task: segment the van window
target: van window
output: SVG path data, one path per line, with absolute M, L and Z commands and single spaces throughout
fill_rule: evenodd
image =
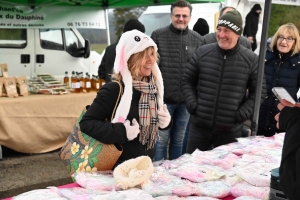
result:
M 26 29 L 0 29 L 0 48 L 25 48 L 27 45 L 27 34 Z
M 78 54 L 78 53 L 83 46 L 78 38 L 75 34 L 71 29 L 64 29 L 65 39 L 66 47 L 66 51 L 71 54 L 71 55 L 76 57 Z
M 157 13 L 153 14 L 145 14 L 140 16 L 138 20 L 143 24 L 144 24 L 145 28 L 145 34 L 149 35 L 150 36 L 154 30 L 167 26 L 170 24 L 170 13 Z
M 40 29 L 40 35 L 41 47 L 45 49 L 60 50 L 64 50 L 63 41 L 62 33 L 61 29 Z

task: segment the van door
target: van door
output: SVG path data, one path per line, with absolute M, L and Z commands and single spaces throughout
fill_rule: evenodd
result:
M 84 40 L 81 36 L 76 29 L 51 29 L 48 28 L 44 29 L 36 29 L 35 34 L 39 36 L 34 39 L 36 39 L 35 44 L 36 53 L 35 58 L 36 62 L 35 66 L 35 70 L 36 74 L 51 74 L 57 78 L 62 79 L 66 70 L 70 75 L 72 71 L 85 72 L 83 73 L 90 72 L 90 66 L 89 59 L 84 58 L 78 54 L 84 46 Z
M 30 77 L 33 72 L 35 56 L 34 45 L 34 29 L 0 29 L 0 63 L 6 63 L 8 66 L 8 70 L 9 76 L 21 76 L 26 75 L 24 76 Z

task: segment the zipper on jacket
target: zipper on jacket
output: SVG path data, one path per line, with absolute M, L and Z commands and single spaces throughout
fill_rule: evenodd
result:
M 221 73 L 221 77 L 220 82 L 218 87 L 217 96 L 215 103 L 215 107 L 213 115 L 212 130 L 212 134 L 214 134 L 216 129 L 216 122 L 218 107 L 220 94 L 220 90 L 223 77 L 225 63 L 226 61 L 226 51 L 224 51 L 223 64 Z
M 278 85 L 279 75 L 279 73 L 282 61 L 282 57 L 280 53 L 279 55 L 279 60 L 280 58 L 278 65 L 277 72 L 276 76 L 275 85 L 273 86 L 273 81 L 272 83 L 272 87 L 275 87 Z M 276 100 L 273 98 L 275 98 L 274 95 L 271 95 L 271 98 L 268 99 L 269 103 L 268 101 L 268 105 L 270 105 L 270 109 L 268 110 L 268 114 L 273 111 L 273 105 Z M 267 121 L 267 127 L 270 127 L 270 119 L 268 116 Z
M 277 85 L 278 80 L 279 76 L 279 73 L 282 61 L 282 57 L 280 53 L 279 55 L 280 61 L 279 62 L 277 71 L 276 80 L 276 87 Z
M 180 72 L 181 76 L 180 77 L 181 77 L 183 73 L 182 70 L 183 72 L 183 67 L 184 67 L 182 63 L 183 59 L 182 57 L 184 57 L 181 55 L 184 55 L 182 51 L 183 39 L 183 30 L 182 29 L 180 35 L 181 35 L 180 50 L 180 70 L 181 74 Z M 179 97 L 181 93 L 181 78 L 180 78 L 179 83 L 179 89 L 178 87 L 179 91 Z M 179 105 L 180 103 L 180 99 L 177 103 Z M 187 46 L 186 47 L 187 49 Z
M 185 47 L 185 52 L 186 58 L 188 61 L 188 43 Z

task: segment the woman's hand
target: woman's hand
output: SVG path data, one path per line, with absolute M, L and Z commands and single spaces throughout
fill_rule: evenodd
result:
M 124 123 L 124 127 L 125 125 L 127 137 L 129 141 L 135 139 L 138 135 L 140 133 L 139 124 L 136 120 L 137 119 L 133 119 L 132 121 L 132 125 L 131 125 L 129 120 L 126 120 Z
M 253 37 L 251 36 L 249 36 L 248 39 L 252 44 L 254 41 Z
M 281 111 L 285 106 L 294 107 L 300 107 L 300 103 L 297 102 L 296 104 L 292 104 L 292 103 L 284 99 L 283 98 L 282 102 L 279 103 L 277 107 L 279 107 L 277 108 Z M 279 130 L 280 129 L 279 126 L 279 120 L 280 112 L 276 115 L 275 114 L 275 119 L 277 122 L 276 126 Z

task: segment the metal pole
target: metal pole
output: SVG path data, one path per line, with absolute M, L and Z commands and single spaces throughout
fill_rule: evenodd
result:
M 269 22 L 271 10 L 272 0 L 266 0 L 265 3 L 263 21 L 262 31 L 259 55 L 258 72 L 258 77 L 256 91 L 255 97 L 254 108 L 253 116 L 251 126 L 251 135 L 254 136 L 256 135 L 258 126 L 258 120 L 261 102 L 261 93 L 263 80 L 264 72 L 265 59 L 266 51 L 266 47 L 268 34 Z
M 105 11 L 105 20 L 107 32 L 107 42 L 109 46 L 111 44 L 110 37 L 109 23 L 108 20 L 108 9 L 106 6 Z
M 0 144 L 0 161 L 2 158 L 2 149 Z

